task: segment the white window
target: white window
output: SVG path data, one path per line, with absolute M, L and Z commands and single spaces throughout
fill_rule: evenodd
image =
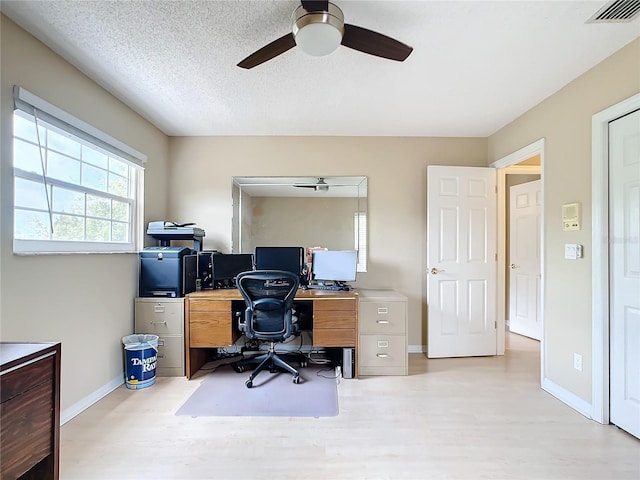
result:
M 364 212 L 355 212 L 354 216 L 355 248 L 358 253 L 358 258 L 356 272 L 366 272 L 367 270 L 366 264 L 367 254 L 367 214 Z
M 15 110 L 13 119 L 14 201 L 14 253 L 84 252 L 137 252 L 136 238 L 138 213 L 139 184 L 142 180 L 142 162 L 146 157 L 88 125 L 18 87 L 14 87 Z

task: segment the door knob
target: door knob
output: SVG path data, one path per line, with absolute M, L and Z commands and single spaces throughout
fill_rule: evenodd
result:
M 511 269 L 515 269 L 519 267 L 518 266 L 512 263 L 510 266 Z
M 436 275 L 436 274 L 445 272 L 445 270 L 440 270 L 434 267 L 432 268 L 431 268 L 430 272 L 432 275 Z

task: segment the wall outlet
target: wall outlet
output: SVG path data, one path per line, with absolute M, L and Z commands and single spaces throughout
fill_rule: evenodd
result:
M 578 354 L 579 353 L 574 353 L 574 368 L 579 371 L 582 371 L 582 355 Z

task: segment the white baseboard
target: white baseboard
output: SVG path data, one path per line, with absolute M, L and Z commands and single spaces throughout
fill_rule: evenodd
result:
M 120 375 L 98 389 L 69 407 L 61 411 L 61 425 L 63 425 L 70 420 L 110 393 L 124 383 L 124 372 L 120 374 Z
M 549 393 L 581 414 L 590 419 L 592 419 L 592 405 L 564 388 L 545 378 L 542 383 L 542 388 Z
M 409 345 L 408 348 L 408 353 L 426 353 L 426 345 Z

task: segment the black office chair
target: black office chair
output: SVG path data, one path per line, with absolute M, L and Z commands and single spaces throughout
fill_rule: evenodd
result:
M 274 345 L 298 333 L 298 325 L 295 321 L 293 306 L 294 297 L 299 285 L 299 276 L 286 271 L 274 270 L 259 270 L 240 273 L 236 278 L 237 287 L 244 298 L 246 307 L 244 317 L 239 323 L 239 328 L 249 340 L 263 340 L 270 341 L 269 351 L 265 354 L 242 360 L 234 364 L 234 369 L 239 372 L 245 371 L 245 366 L 258 363 L 258 365 L 245 383 L 248 388 L 252 388 L 255 377 L 267 367 L 272 374 L 278 367 L 292 374 L 294 383 L 300 383 L 299 372 L 284 360 L 285 356 L 276 354 Z M 304 356 L 298 355 L 300 366 L 305 366 Z

